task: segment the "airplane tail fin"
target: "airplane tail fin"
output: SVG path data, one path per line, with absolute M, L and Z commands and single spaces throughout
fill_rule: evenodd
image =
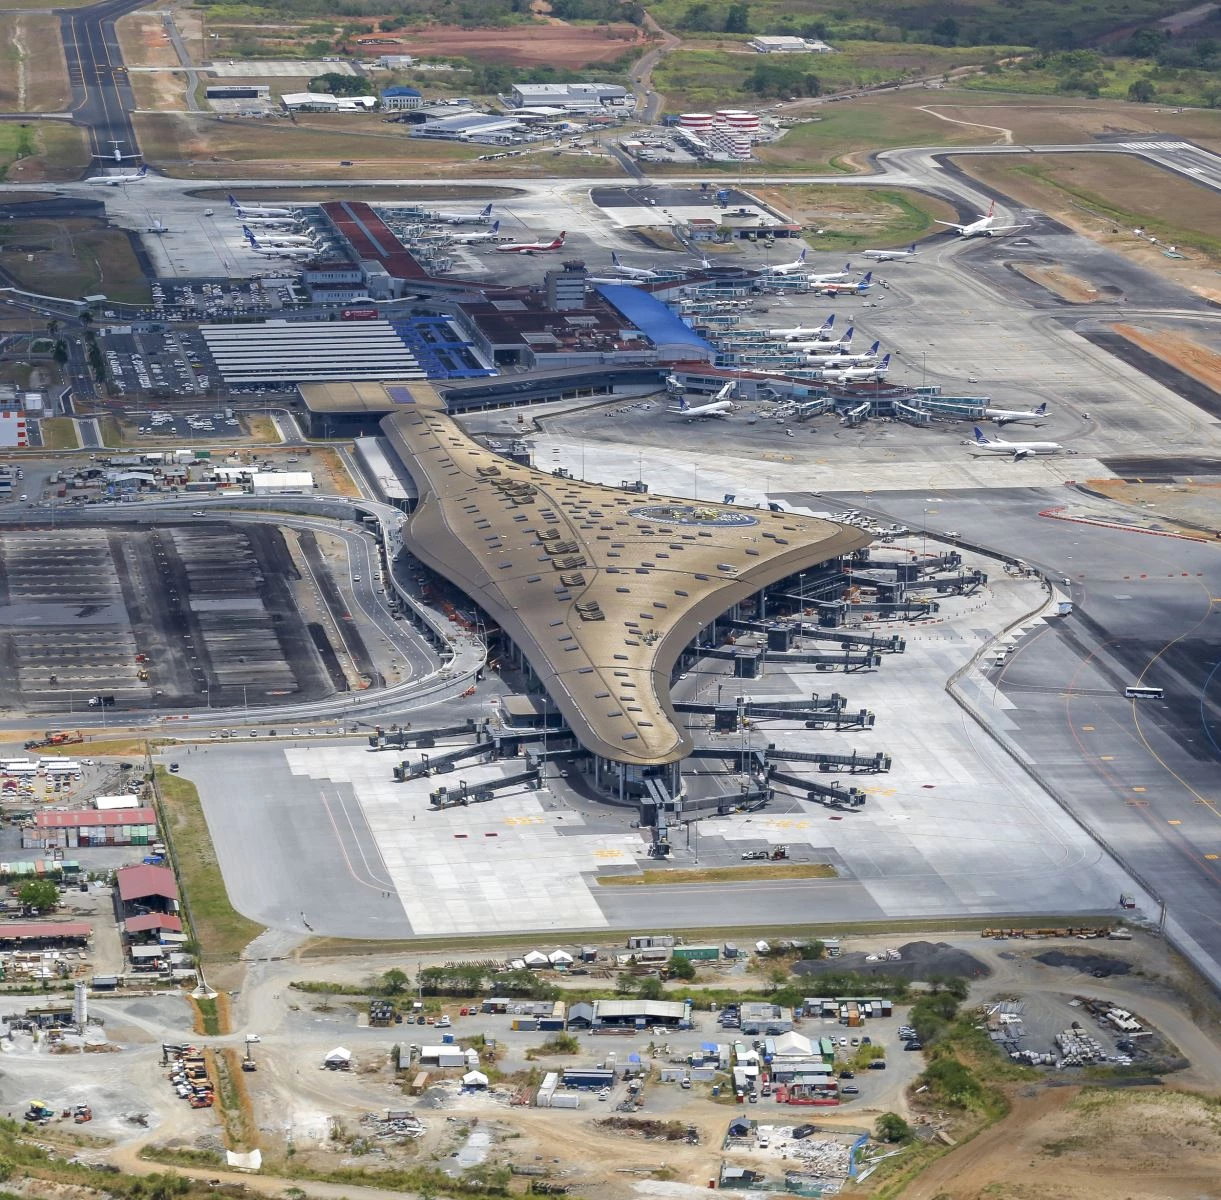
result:
M 800 252 L 797 260 L 800 264 L 804 264 L 806 260 L 807 254 L 807 249 L 803 248 Z
M 137 173 L 137 178 L 141 179 L 148 175 L 148 169 L 147 165 L 142 165 Z
M 616 267 L 621 267 L 621 264 L 618 258 L 617 251 L 612 250 L 611 254 L 612 264 Z
M 888 352 L 884 357 L 879 365 L 878 369 L 881 373 L 887 371 L 889 367 L 891 356 Z
M 252 231 L 246 224 L 242 226 L 243 235 L 251 246 L 257 246 L 257 241 Z
M 678 407 L 680 411 L 687 411 L 690 407 L 685 396 L 679 397 Z
M 908 254 L 915 254 L 917 249 L 917 243 L 913 242 L 908 249 Z
M 876 355 L 880 347 L 880 340 L 875 340 L 869 350 L 870 355 Z M 889 355 L 887 355 L 887 360 L 889 359 Z
M 863 288 L 870 286 L 872 278 L 872 271 L 868 271 L 862 280 L 860 286 Z
M 983 433 L 979 426 L 973 426 L 974 439 L 977 444 L 984 445 L 989 444 L 988 440 Z
M 843 270 L 846 275 L 851 272 L 851 262 L 846 262 Z
M 485 206 L 480 215 L 483 216 L 488 216 L 491 214 L 493 205 L 490 203 Z
M 820 332 L 829 332 L 833 329 L 835 321 L 835 314 L 831 314 L 824 322 Z
M 996 203 L 994 199 L 990 204 L 989 209 L 987 215 L 988 218 L 992 218 L 994 216 L 995 206 Z
M 556 248 L 562 247 L 565 243 L 566 235 L 566 231 L 562 231 L 555 240 L 553 244 Z
M 498 232 L 500 225 L 500 221 L 496 220 L 492 225 L 490 231 L 491 234 L 495 234 Z
M 1042 416 L 1046 414 L 1047 410 L 1047 403 L 1043 401 L 1034 411 L 1034 415 Z
M 846 349 L 850 348 L 854 333 L 854 327 L 850 326 L 846 331 L 842 339 L 843 347 Z

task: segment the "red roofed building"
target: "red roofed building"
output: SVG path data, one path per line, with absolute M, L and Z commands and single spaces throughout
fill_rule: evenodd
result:
M 133 934 L 151 932 L 162 932 L 181 933 L 183 929 L 182 920 L 176 916 L 163 913 L 148 913 L 127 918 L 124 922 L 124 929 L 127 934 Z
M 30 943 L 46 945 L 60 945 L 66 943 L 86 943 L 93 933 L 91 925 L 81 922 L 50 922 L 0 921 L 0 946 L 17 945 L 28 947 Z
M 119 916 L 122 920 L 149 912 L 171 913 L 177 911 L 179 895 L 173 872 L 168 868 L 149 865 L 138 865 L 120 869 L 116 873 L 116 893 Z

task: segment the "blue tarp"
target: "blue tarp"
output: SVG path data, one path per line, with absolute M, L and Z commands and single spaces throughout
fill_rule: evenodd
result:
M 636 328 L 640 330 L 655 346 L 682 344 L 689 346 L 702 357 L 714 354 L 714 348 L 651 294 L 631 285 L 597 284 L 595 289 Z

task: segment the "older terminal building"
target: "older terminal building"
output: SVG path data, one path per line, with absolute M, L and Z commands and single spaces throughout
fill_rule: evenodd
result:
M 795 593 L 800 574 L 802 596 L 841 597 L 847 583 L 841 560 L 870 541 L 862 531 L 813 517 L 647 495 L 542 472 L 485 448 L 461 431 L 430 384 L 362 385 L 351 398 L 363 411 L 389 412 L 380 425 L 391 455 L 416 495 L 402 530 L 403 547 L 473 601 L 508 640 L 503 653 L 554 706 L 580 747 L 592 758 L 591 779 L 600 791 L 619 800 L 652 798 L 659 808 L 680 794 L 679 765 L 694 747 L 670 703 L 670 683 L 675 666 L 689 646 L 710 644 L 722 614 L 766 616 L 769 594 Z M 751 664 L 744 661 L 740 674 L 751 675 Z

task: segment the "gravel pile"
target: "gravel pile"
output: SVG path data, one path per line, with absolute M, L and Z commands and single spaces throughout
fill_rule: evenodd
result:
M 926 981 L 937 976 L 958 976 L 970 979 L 987 977 L 991 972 L 987 965 L 966 951 L 948 944 L 919 941 L 897 947 L 900 957 L 896 959 L 869 961 L 866 952 L 845 953 L 835 958 L 818 960 L 801 960 L 792 968 L 796 974 L 814 977 L 845 972 L 888 978 L 900 978 L 910 981 Z
M 1053 950 L 1035 956 L 1035 960 L 1045 965 L 1056 967 L 1067 967 L 1100 978 L 1116 975 L 1126 975 L 1133 969 L 1129 962 L 1101 954 L 1073 953 L 1057 950 Z

